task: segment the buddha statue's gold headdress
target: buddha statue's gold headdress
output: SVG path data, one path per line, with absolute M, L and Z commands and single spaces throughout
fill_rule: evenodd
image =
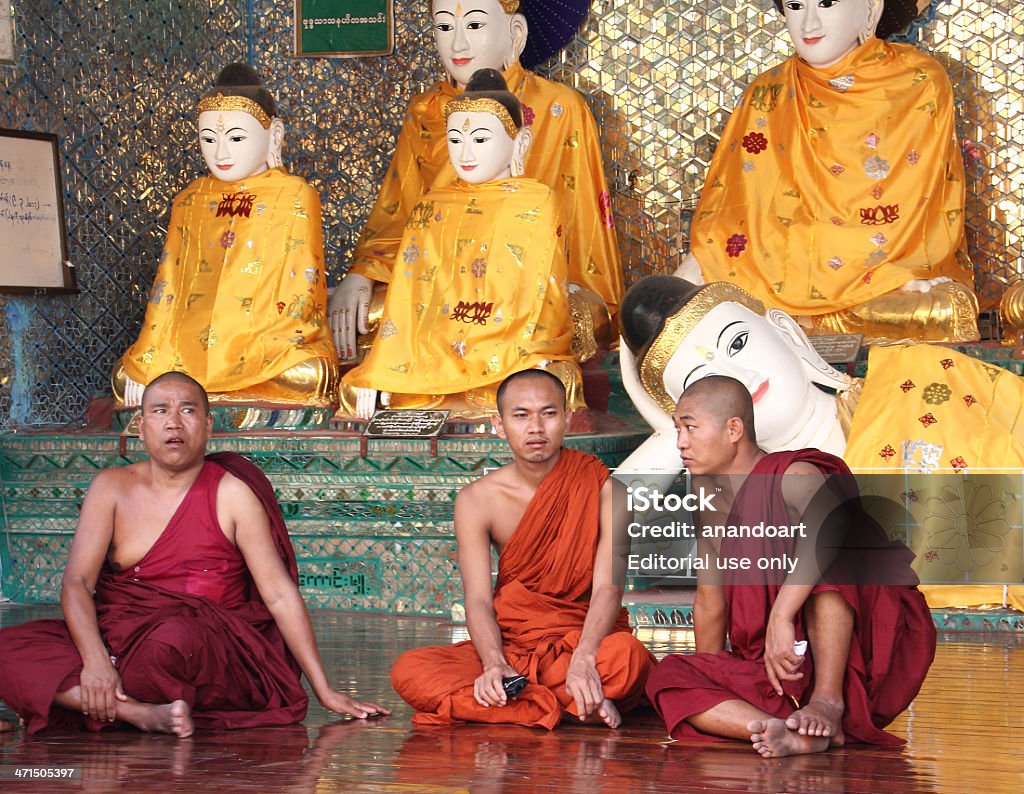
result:
M 507 88 L 504 78 L 501 73 L 493 69 L 481 69 L 474 73 L 466 87 L 465 91 L 446 104 L 444 112 L 446 122 L 453 112 L 481 112 L 494 115 L 499 119 L 510 138 L 514 138 L 524 124 L 521 103 Z
M 242 111 L 254 117 L 264 129 L 268 129 L 276 115 L 276 105 L 269 91 L 265 88 L 256 72 L 244 64 L 230 64 L 221 71 L 212 87 L 202 98 L 197 105 L 197 113 L 208 111 Z
M 225 111 L 242 111 L 256 118 L 264 129 L 269 129 L 272 119 L 258 103 L 246 97 L 237 95 L 226 95 L 219 93 L 203 97 L 197 105 L 197 113 L 214 110 Z
M 470 97 L 461 96 L 447 103 L 444 110 L 446 122 L 452 113 L 461 112 L 480 112 L 492 114 L 499 119 L 510 138 L 515 137 L 519 129 L 506 107 L 500 102 L 495 99 L 487 97 L 470 98 Z
M 517 12 L 520 4 L 520 0 L 499 0 L 499 2 L 505 12 L 509 14 L 513 14 Z
M 664 382 L 664 373 L 673 355 L 689 336 L 697 325 L 714 307 L 726 302 L 737 303 L 762 316 L 766 313 L 763 303 L 736 285 L 726 282 L 716 282 L 700 287 L 673 276 L 650 276 L 633 286 L 624 299 L 620 313 L 624 339 L 631 349 L 635 348 L 637 370 L 643 387 L 670 416 L 675 411 L 676 401 L 669 393 Z

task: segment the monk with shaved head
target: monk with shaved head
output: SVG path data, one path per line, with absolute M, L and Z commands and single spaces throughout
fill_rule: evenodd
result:
M 882 729 L 915 698 L 934 656 L 935 632 L 926 603 L 914 584 L 905 547 L 892 543 L 859 506 L 855 483 L 842 460 L 814 449 L 767 454 L 757 446 L 750 393 L 739 380 L 714 374 L 692 383 L 681 395 L 674 414 L 680 456 L 696 487 L 715 494 L 717 513 L 698 516 L 698 555 L 711 561 L 710 570 L 699 570 L 693 617 L 697 654 L 667 656 L 650 676 L 646 692 L 675 739 L 747 739 L 764 758 L 818 752 L 852 741 L 894 746 L 903 742 Z M 885 549 L 897 572 L 882 583 L 869 584 L 837 575 L 845 563 L 832 540 L 821 543 L 825 529 L 836 525 L 836 516 L 852 516 L 869 548 Z M 760 538 L 742 528 L 759 525 L 789 529 L 791 537 Z M 791 560 L 791 569 L 761 572 L 760 560 Z

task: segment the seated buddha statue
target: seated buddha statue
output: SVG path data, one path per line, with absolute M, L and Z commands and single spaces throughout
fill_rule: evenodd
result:
M 797 54 L 756 78 L 731 116 L 710 165 L 692 225 L 690 253 L 676 274 L 697 283 L 724 281 L 733 282 L 768 305 L 794 315 L 810 334 L 863 333 L 868 343 L 897 340 L 968 341 L 979 339 L 972 266 L 966 255 L 964 231 L 965 182 L 962 156 L 956 138 L 953 94 L 948 76 L 937 61 L 912 46 L 885 42 L 884 37 L 904 29 L 917 13 L 913 0 L 853 0 L 827 3 L 809 0 L 778 0 Z
M 544 183 L 558 195 L 563 208 L 563 229 L 569 253 L 570 306 L 576 320 L 574 346 L 581 361 L 615 341 L 609 314 L 614 315 L 623 290 L 620 260 L 596 124 L 583 97 L 571 88 L 536 75 L 519 62 L 529 33 L 525 10 L 537 26 L 552 18 L 543 0 L 431 0 L 431 15 L 435 44 L 448 78 L 411 100 L 390 165 L 355 250 L 347 274 L 330 298 L 330 321 L 341 361 L 355 361 L 370 343 L 371 333 L 381 299 L 373 296 L 385 290 L 403 267 L 401 243 L 409 219 L 428 189 L 453 183 L 457 176 L 447 156 L 445 107 L 463 90 L 474 72 L 485 67 L 501 71 L 508 87 L 522 105 L 525 125 L 531 130 L 533 140 L 524 175 Z
M 928 344 L 877 346 L 870 349 L 866 379 L 854 379 L 830 367 L 817 353 L 796 321 L 779 309 L 766 309 L 761 301 L 734 284 L 720 281 L 701 286 L 673 276 L 650 276 L 634 284 L 624 297 L 620 316 L 623 336 L 620 359 L 624 384 L 634 404 L 655 431 L 616 471 L 661 472 L 666 483 L 683 470 L 671 416 L 685 387 L 707 375 L 726 375 L 744 382 L 753 399 L 756 437 L 759 447 L 767 452 L 813 447 L 841 456 L 855 472 L 932 473 L 1024 469 L 1024 420 L 1019 409 L 1024 402 L 1024 378 L 944 347 Z M 924 589 L 932 606 L 1002 605 L 1003 587 L 935 585 Z M 1024 566 L 1018 551 L 1014 571 L 992 569 L 990 581 L 1022 581 Z M 918 560 L 923 578 L 943 579 L 948 575 L 941 559 L 932 563 L 923 557 Z M 1024 587 L 1010 587 L 1007 602 L 1024 611 Z M 901 476 L 890 481 L 899 485 L 895 498 L 908 487 Z
M 446 104 L 447 148 L 458 178 L 451 184 L 430 188 L 413 209 L 399 248 L 402 257 L 386 295 L 379 332 L 363 362 L 343 376 L 340 412 L 367 418 L 374 412 L 379 392 L 382 404 L 395 408 L 447 408 L 462 417 L 479 417 L 495 412 L 496 387 L 511 373 L 533 367 L 548 368 L 566 384 L 570 407 L 582 406 L 581 375 L 571 349 L 572 325 L 569 310 L 564 222 L 559 196 L 541 181 L 522 176 L 524 159 L 531 143 L 531 128 L 524 123 L 522 106 L 495 69 L 478 70 L 464 92 Z
M 151 379 L 168 370 L 182 371 L 199 381 L 215 401 L 262 401 L 325 406 L 337 404 L 338 366 L 332 338 L 326 322 L 326 292 L 320 204 L 317 192 L 301 177 L 289 174 L 281 164 L 284 123 L 278 118 L 274 99 L 253 70 L 242 64 L 230 64 L 196 106 L 200 147 L 210 174 L 191 182 L 173 201 L 168 231 L 139 336 L 116 365 L 111 382 L 118 403 L 140 405 L 142 390 Z

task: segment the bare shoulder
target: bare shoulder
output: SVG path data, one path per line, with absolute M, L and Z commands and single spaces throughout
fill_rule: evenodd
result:
M 456 498 L 456 504 L 469 505 L 482 504 L 494 498 L 505 489 L 511 485 L 510 472 L 510 467 L 506 465 L 487 474 L 463 487 L 459 492 Z
M 785 474 L 802 475 L 814 475 L 823 480 L 824 476 L 819 468 L 815 465 L 806 461 L 795 461 L 786 468 Z
M 225 503 L 233 507 L 245 509 L 253 506 L 262 507 L 261 503 L 253 490 L 243 481 L 229 472 L 226 472 L 220 481 L 217 494 L 218 502 Z
M 128 495 L 149 482 L 149 470 L 147 462 L 141 462 L 119 467 L 105 469 L 96 474 L 89 486 L 88 491 L 91 496 L 96 497 L 108 496 L 115 497 Z

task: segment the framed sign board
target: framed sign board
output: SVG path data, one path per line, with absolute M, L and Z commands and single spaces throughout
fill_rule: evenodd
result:
M 73 268 L 67 257 L 66 227 L 61 184 L 57 136 L 52 134 L 0 129 L 0 292 L 19 293 L 76 292 Z
M 0 0 L 0 64 L 9 65 L 14 65 L 15 61 L 14 32 L 14 26 L 12 6 L 11 0 Z
M 360 57 L 392 54 L 394 45 L 394 0 L 294 0 L 295 55 L 301 57 Z

